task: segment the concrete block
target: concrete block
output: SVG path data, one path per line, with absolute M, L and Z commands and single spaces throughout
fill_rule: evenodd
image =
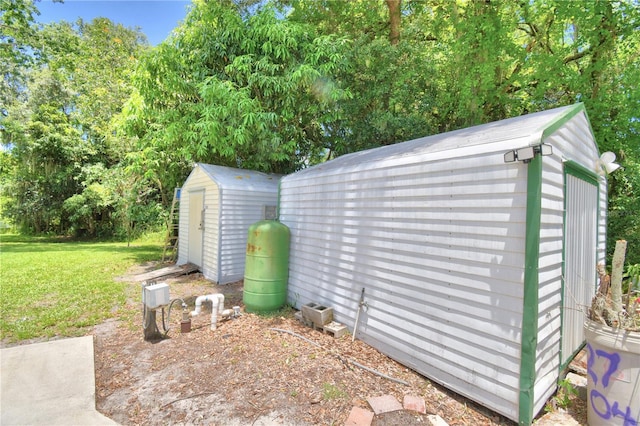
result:
M 333 336 L 335 338 L 339 338 L 348 333 L 348 331 L 347 327 L 341 324 L 334 321 L 333 321 L 323 327 L 324 332 L 329 334 Z
M 333 308 L 324 306 L 313 302 L 311 302 L 302 306 L 302 314 L 305 319 L 311 321 L 315 327 L 320 328 L 329 323 L 333 320 Z
M 438 415 L 428 415 L 427 418 L 427 423 L 431 426 L 449 426 L 447 422 Z
M 368 410 L 355 406 L 354 406 L 351 411 L 346 421 L 345 426 L 370 426 L 372 422 L 374 417 L 374 413 Z
M 304 325 L 308 327 L 313 327 L 313 323 L 310 321 L 304 318 L 302 311 L 299 311 L 294 314 L 294 317 Z
M 570 372 L 566 375 L 566 378 L 569 382 L 576 390 L 580 399 L 586 401 L 587 397 L 587 378 L 583 376 Z

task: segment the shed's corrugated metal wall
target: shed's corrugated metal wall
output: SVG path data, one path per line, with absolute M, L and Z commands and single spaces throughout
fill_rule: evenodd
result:
M 342 173 L 338 170 L 291 179 L 285 177 L 281 183 L 280 218 L 292 231 L 289 289 L 290 301 L 297 306 L 312 301 L 330 304 L 337 320 L 353 327 L 361 287 L 366 289 L 367 312 L 361 316 L 359 328 L 365 341 L 425 375 L 512 418 L 517 418 L 519 381 L 526 201 L 526 165 L 521 163 L 503 164 L 502 153 L 493 152 L 429 162 L 420 156 L 403 156 L 401 165 L 378 163 L 370 169 L 363 167 L 356 173 Z
M 361 288 L 365 287 L 368 308 L 359 321 L 358 336 L 404 364 L 458 392 L 518 422 L 519 418 L 520 370 L 521 355 L 527 184 L 527 165 L 520 162 L 504 165 L 502 153 L 544 140 L 554 146 L 553 156 L 543 157 L 539 260 L 538 319 L 533 410 L 536 415 L 555 389 L 560 363 L 564 206 L 564 160 L 573 160 L 591 170 L 598 153 L 585 112 L 576 108 L 568 107 L 346 156 L 284 178 L 281 183 L 280 218 L 292 231 L 288 300 L 297 307 L 311 301 L 333 306 L 336 319 L 353 328 Z M 604 259 L 606 215 L 606 182 L 601 182 L 598 260 Z M 557 119 L 562 125 L 552 135 L 545 134 L 547 125 Z M 566 122 L 563 113 L 578 113 Z
M 269 192 L 261 192 L 250 189 L 223 189 L 222 193 L 223 201 L 220 218 L 220 230 L 221 234 L 220 245 L 220 271 L 219 284 L 234 282 L 243 278 L 245 265 L 247 236 L 248 228 L 254 223 L 264 218 L 264 206 L 277 206 L 277 186 L 274 186 L 274 190 Z
M 584 340 L 584 333 L 581 323 L 563 323 L 561 328 L 562 314 L 561 309 L 576 309 L 570 305 L 563 306 L 562 282 L 563 266 L 565 199 L 564 179 L 565 175 L 563 161 L 571 160 L 594 172 L 595 161 L 599 156 L 586 114 L 581 111 L 543 141 L 553 146 L 554 156 L 543 158 L 541 237 L 539 268 L 540 276 L 539 285 L 538 344 L 536 363 L 537 377 L 534 390 L 534 412 L 542 409 L 550 396 L 555 392 L 559 368 L 581 345 Z M 603 264 L 605 260 L 606 212 L 606 180 L 600 179 L 600 197 L 598 231 L 597 260 Z M 591 287 L 579 293 L 581 300 L 574 300 L 577 294 L 564 294 L 564 301 L 577 302 L 584 310 L 589 306 L 595 290 L 595 264 L 584 271 L 585 276 L 590 276 Z M 573 342 L 570 346 L 565 348 L 561 358 L 561 339 Z
M 544 404 L 548 398 L 555 390 L 559 364 L 559 343 L 561 335 L 561 296 L 563 251 L 563 212 L 564 208 L 563 169 L 561 158 L 555 155 L 551 157 L 543 157 L 540 238 L 538 307 L 538 341 L 535 361 L 536 365 L 536 378 L 534 386 L 534 413 L 538 412 L 540 403 Z

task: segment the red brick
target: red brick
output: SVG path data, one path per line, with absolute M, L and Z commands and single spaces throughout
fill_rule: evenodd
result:
M 412 395 L 405 395 L 403 402 L 404 409 L 409 410 L 415 411 L 426 415 L 426 408 L 424 399 L 418 396 Z

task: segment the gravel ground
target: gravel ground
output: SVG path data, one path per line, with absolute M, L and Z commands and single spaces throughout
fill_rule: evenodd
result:
M 193 319 L 191 333 L 180 334 L 180 308 L 173 313 L 168 337 L 154 343 L 143 340 L 140 306 L 140 284 L 133 281 L 132 276 L 155 266 L 142 265 L 120 280 L 130 282 L 130 299 L 125 307 L 116 312 L 116 318 L 95 327 L 96 403 L 99 411 L 123 425 L 152 424 L 265 425 L 297 425 L 344 424 L 353 406 L 369 409 L 367 397 L 391 394 L 401 401 L 407 393 L 425 398 L 427 414 L 438 414 L 450 425 L 513 425 L 511 421 L 433 383 L 360 341 L 351 342 L 351 335 L 336 338 L 304 326 L 296 320 L 292 309 L 268 316 L 243 313 L 239 318 L 219 322 L 216 331 L 210 331 L 208 306 L 204 306 L 203 313 Z M 225 309 L 242 303 L 242 282 L 219 287 L 203 279 L 199 273 L 186 276 L 167 280 L 170 285 L 172 298 L 181 297 L 193 308 L 196 296 L 219 292 L 225 295 Z M 373 425 L 424 425 L 426 416 L 403 411 L 376 416 Z M 548 424 L 551 414 L 582 424 L 586 423 L 586 406 L 574 396 L 567 415 L 554 410 L 538 421 L 539 425 L 558 424 L 558 419 Z M 384 378 L 354 366 L 352 360 L 386 375 L 407 382 L 408 386 Z

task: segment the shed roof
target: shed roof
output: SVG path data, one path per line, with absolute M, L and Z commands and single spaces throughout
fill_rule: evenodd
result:
M 428 155 L 434 159 L 450 158 L 477 153 L 494 151 L 503 149 L 510 150 L 540 144 L 544 138 L 552 133 L 577 114 L 586 113 L 583 103 L 547 110 L 439 134 L 424 137 L 391 145 L 343 155 L 331 161 L 298 172 L 294 175 L 298 177 L 310 174 L 342 170 L 357 170 L 369 168 L 372 163 L 383 162 L 390 164 L 403 157 L 422 155 Z
M 201 163 L 197 163 L 195 167 L 200 167 L 206 175 L 210 177 L 215 182 L 224 189 L 237 189 L 257 191 L 263 191 L 272 192 L 278 185 L 280 177 L 279 175 L 268 174 L 251 170 L 240 169 L 216 165 Z

